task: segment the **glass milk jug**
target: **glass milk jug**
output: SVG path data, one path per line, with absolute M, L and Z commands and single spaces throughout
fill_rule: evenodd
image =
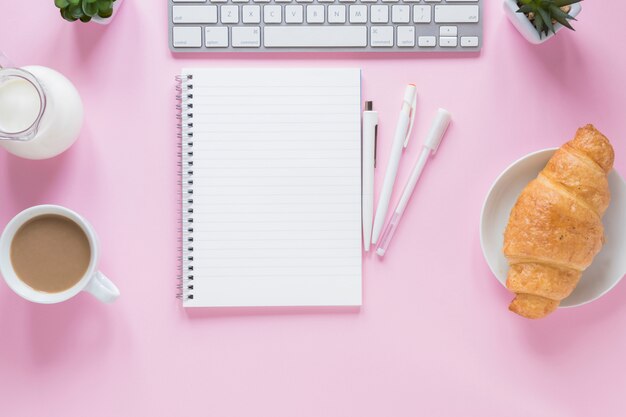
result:
M 68 149 L 78 137 L 83 121 L 83 105 L 77 90 L 69 80 L 61 74 L 49 68 L 41 66 L 28 66 L 21 68 L 12 68 L 0 51 L 0 145 L 12 154 L 29 159 L 44 159 L 56 156 Z

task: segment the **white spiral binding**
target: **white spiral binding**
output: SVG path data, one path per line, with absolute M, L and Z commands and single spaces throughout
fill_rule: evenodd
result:
M 194 274 L 193 265 L 193 245 L 194 241 L 193 218 L 193 126 L 193 75 L 185 75 L 176 77 L 178 95 L 176 96 L 178 103 L 176 107 L 178 111 L 177 117 L 179 121 L 178 125 L 179 131 L 178 135 L 179 141 L 179 176 L 181 213 L 180 234 L 179 282 L 177 287 L 179 291 L 177 295 L 178 299 L 193 299 Z

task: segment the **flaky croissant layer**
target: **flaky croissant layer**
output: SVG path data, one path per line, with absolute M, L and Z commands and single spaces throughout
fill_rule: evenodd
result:
M 517 295 L 508 308 L 514 312 L 528 318 L 542 318 L 554 311 L 563 299 L 570 295 L 575 288 L 584 270 L 588 268 L 604 243 L 604 233 L 602 217 L 610 202 L 610 193 L 607 176 L 613 166 L 614 152 L 609 140 L 591 124 L 578 129 L 575 137 L 557 150 L 540 174 L 524 188 L 512 210 L 504 236 L 504 253 L 510 265 L 506 287 Z

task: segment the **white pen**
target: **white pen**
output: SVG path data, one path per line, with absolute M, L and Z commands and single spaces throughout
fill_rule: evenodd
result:
M 374 203 L 374 173 L 376 153 L 376 143 L 378 119 L 378 113 L 373 110 L 373 103 L 368 100 L 363 113 L 363 127 L 362 174 L 362 208 L 363 238 L 364 250 L 368 253 L 370 246 L 372 230 Z
M 409 137 L 412 129 L 415 115 L 416 98 L 417 96 L 415 84 L 409 84 L 405 91 L 404 98 L 393 141 L 391 151 L 377 208 L 374 222 L 372 238 L 372 244 L 376 244 L 383 228 L 387 212 L 403 149 L 407 146 Z
M 389 244 L 393 236 L 418 181 L 430 155 L 434 155 L 450 123 L 451 117 L 448 111 L 440 108 L 432 125 L 424 144 L 420 155 L 412 171 L 396 208 L 390 221 L 381 238 L 381 240 L 376 252 L 381 258 L 385 254 Z

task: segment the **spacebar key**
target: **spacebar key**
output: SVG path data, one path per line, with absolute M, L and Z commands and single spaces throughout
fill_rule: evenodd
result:
M 264 29 L 264 47 L 269 48 L 306 47 L 367 47 L 367 26 L 361 26 L 266 26 Z

